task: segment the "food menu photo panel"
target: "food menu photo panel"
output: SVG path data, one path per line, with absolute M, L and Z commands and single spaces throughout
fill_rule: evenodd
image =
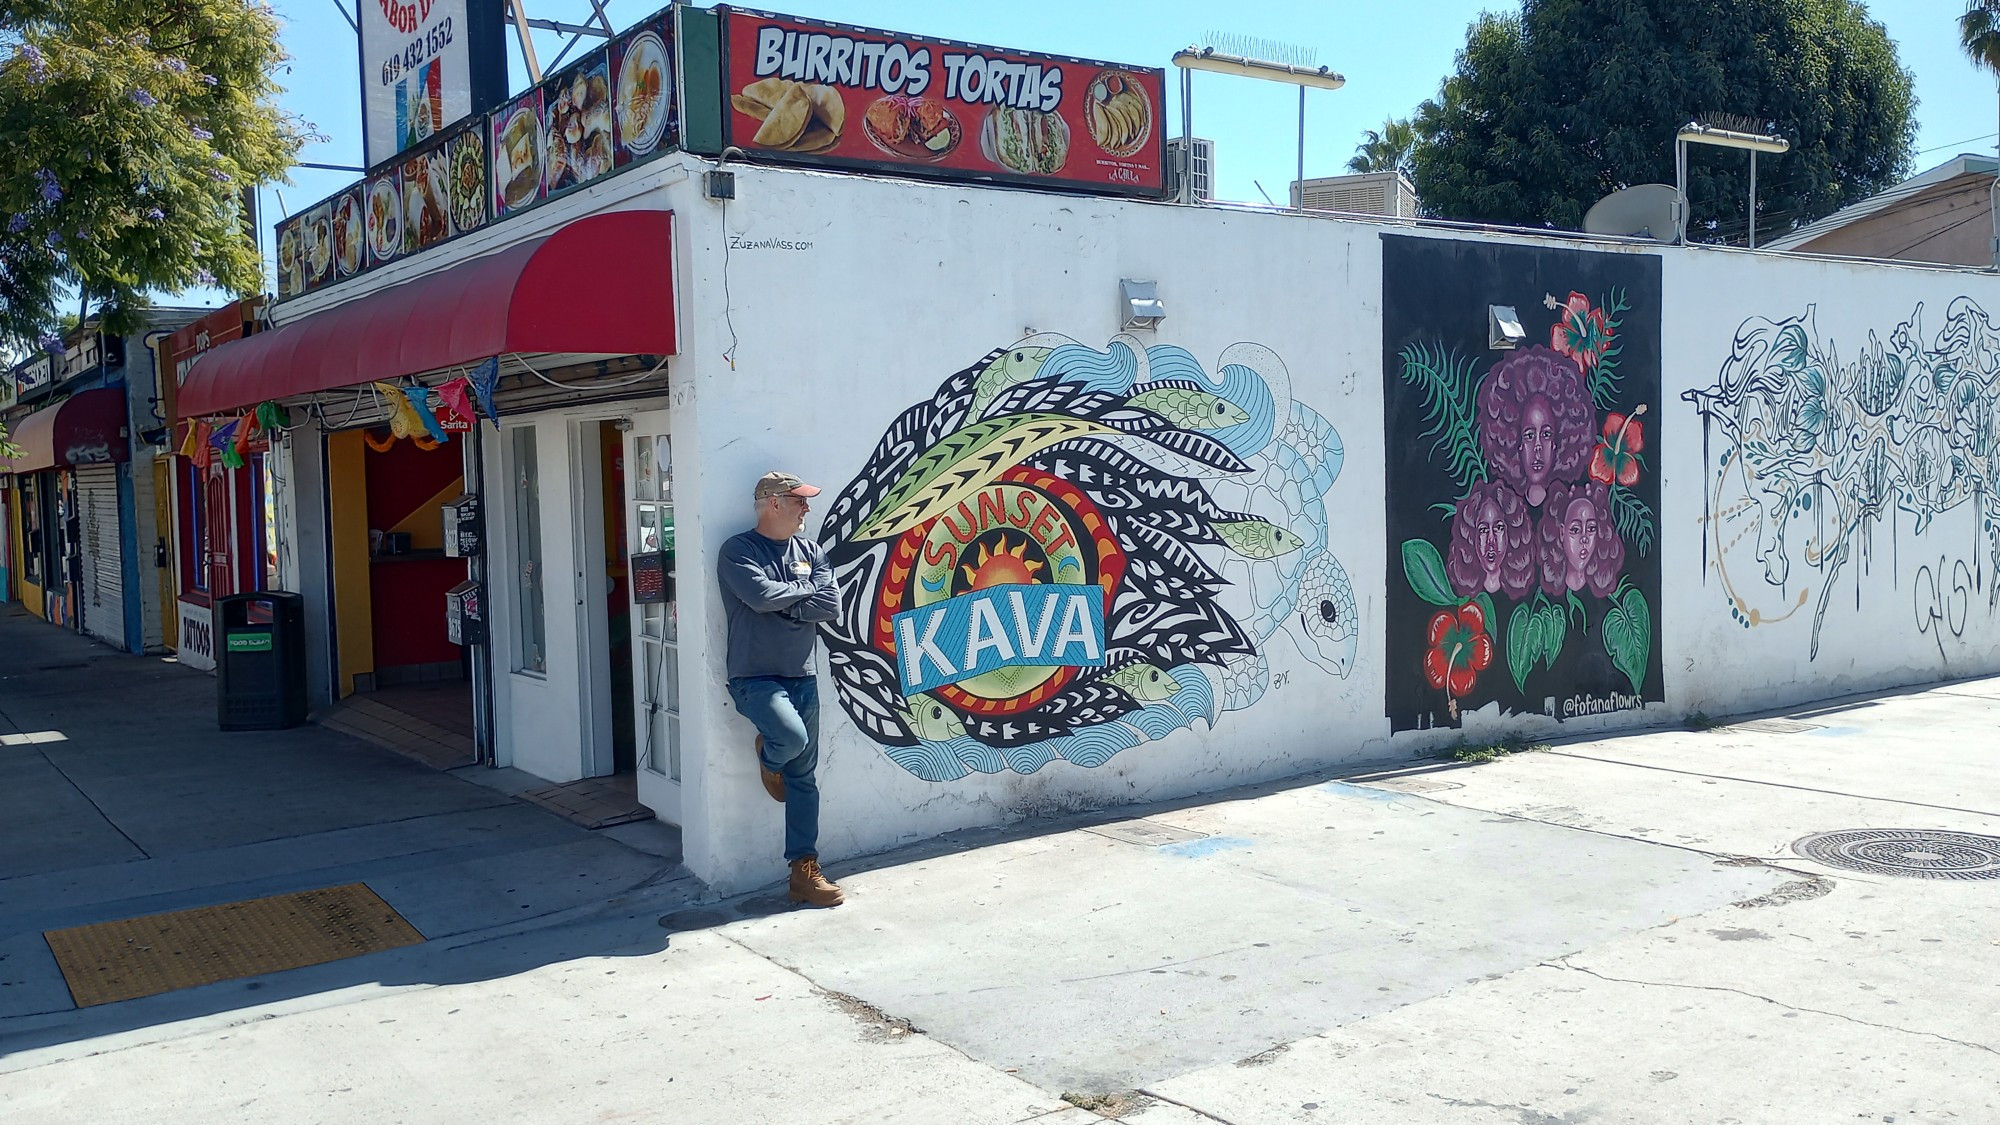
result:
M 487 133 L 485 122 L 481 120 L 462 130 L 447 143 L 449 201 L 452 226 L 455 233 L 465 233 L 479 228 L 486 223 L 488 174 L 486 155 Z
M 380 265 L 400 257 L 403 252 L 404 225 L 400 167 L 392 166 L 383 173 L 368 179 L 364 202 L 366 234 L 370 259 L 373 264 Z
M 447 153 L 441 145 L 409 157 L 402 165 L 402 190 L 404 209 L 403 252 L 409 253 L 441 242 L 451 234 L 448 199 Z
M 643 21 L 610 49 L 616 141 L 615 162 L 620 166 L 672 144 L 677 107 L 673 65 L 673 22 L 670 16 Z
M 334 198 L 331 205 L 334 267 L 338 277 L 343 279 L 354 276 L 367 264 L 366 230 L 363 185 L 354 185 Z
M 548 82 L 544 87 L 543 179 L 545 194 L 551 195 L 588 182 L 610 171 L 613 166 L 613 119 L 608 55 L 601 55 Z
M 304 277 L 304 288 L 309 290 L 320 286 L 331 279 L 333 262 L 333 240 L 331 226 L 331 202 L 323 202 L 307 212 L 301 225 L 301 249 Z
M 280 223 L 277 228 L 277 255 L 276 274 L 278 291 L 281 298 L 288 298 L 299 294 L 303 287 L 300 244 L 302 216 Z
M 1164 137 L 1161 125 L 1165 71 L 979 46 L 723 7 L 727 143 L 796 162 L 872 169 L 895 168 L 954 178 L 1065 185 L 1126 194 L 1159 195 L 1164 191 Z
M 543 90 L 536 88 L 497 111 L 490 117 L 489 162 L 492 172 L 492 216 L 498 218 L 534 205 L 542 197 L 542 118 Z

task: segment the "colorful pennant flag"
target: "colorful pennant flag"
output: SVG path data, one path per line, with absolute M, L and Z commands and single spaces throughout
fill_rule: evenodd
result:
M 451 428 L 468 429 L 476 424 L 477 417 L 470 399 L 471 381 L 462 375 L 449 381 L 435 389 L 444 413 L 451 416 L 450 421 L 458 424 Z M 440 416 L 440 424 L 446 424 L 446 419 Z
M 470 381 L 482 409 L 497 430 L 500 415 L 494 400 L 499 374 L 497 356 L 485 361 L 473 370 Z
M 373 385 L 384 398 L 390 410 L 389 423 L 392 434 L 398 439 L 407 438 L 422 431 L 423 427 L 402 388 L 387 383 L 377 382 Z
M 209 466 L 214 452 L 211 445 L 212 427 L 206 421 L 195 421 L 190 424 L 189 444 L 192 448 L 189 455 L 197 467 L 206 470 Z
M 256 409 L 256 417 L 259 430 L 267 433 L 290 428 L 291 424 L 288 410 L 282 405 L 274 401 L 261 403 Z
M 431 389 L 423 386 L 412 386 L 404 389 L 413 412 L 425 431 L 433 442 L 444 442 L 450 439 L 441 426 L 430 403 Z

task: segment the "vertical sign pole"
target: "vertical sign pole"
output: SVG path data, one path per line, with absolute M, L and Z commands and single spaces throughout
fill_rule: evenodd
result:
M 1748 244 L 1748 248 L 1752 250 L 1756 249 L 1756 208 L 1757 150 L 1750 150 Z
M 1306 102 L 1306 86 L 1302 84 L 1299 87 L 1299 102 L 1297 132 L 1297 175 L 1296 184 L 1297 200 L 1296 205 L 1299 211 L 1304 211 L 1304 172 L 1305 138 L 1304 126 Z

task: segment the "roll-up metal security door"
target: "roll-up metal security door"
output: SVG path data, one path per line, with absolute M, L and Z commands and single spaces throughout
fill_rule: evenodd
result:
M 125 641 L 122 578 L 123 573 L 116 465 L 78 466 L 76 473 L 78 503 L 81 517 L 83 583 L 81 617 L 85 632 L 122 647 Z

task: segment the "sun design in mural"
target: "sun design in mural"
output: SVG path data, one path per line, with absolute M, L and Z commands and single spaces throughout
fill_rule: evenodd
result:
M 966 589 L 982 589 L 998 585 L 1029 584 L 1037 581 L 1036 575 L 1045 569 L 1044 562 L 1027 556 L 1033 541 L 1025 538 L 1018 546 L 1010 549 L 1007 535 L 998 535 L 991 551 L 985 543 L 978 544 L 976 564 L 961 565 Z

